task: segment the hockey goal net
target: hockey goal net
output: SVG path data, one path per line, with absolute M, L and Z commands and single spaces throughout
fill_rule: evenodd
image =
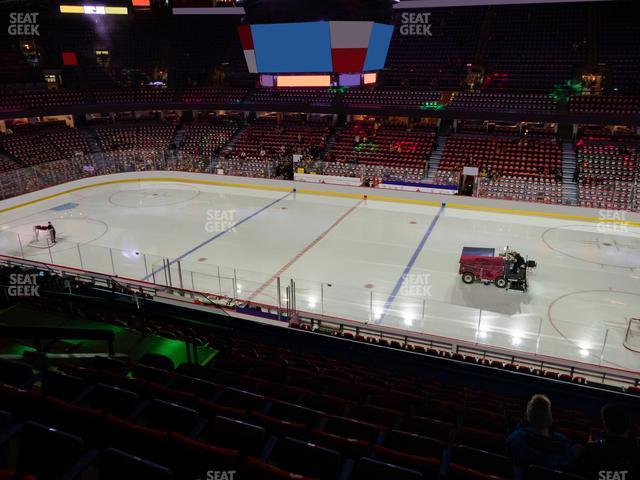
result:
M 640 353 L 640 318 L 631 318 L 629 322 L 624 341 L 624 346 L 630 350 Z
M 50 248 L 53 244 L 53 237 L 50 231 L 46 230 L 46 226 L 35 225 L 33 228 L 33 235 L 31 240 L 28 245 L 35 248 Z

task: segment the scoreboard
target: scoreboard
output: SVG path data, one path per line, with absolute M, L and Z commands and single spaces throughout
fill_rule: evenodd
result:
M 316 22 L 244 25 L 238 28 L 249 72 L 256 73 L 353 73 L 379 70 L 384 66 L 394 26 L 369 22 L 332 21 Z

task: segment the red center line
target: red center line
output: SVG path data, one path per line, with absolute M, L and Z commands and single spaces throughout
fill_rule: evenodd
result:
M 359 207 L 365 200 L 361 199 L 340 217 L 322 233 L 307 245 L 276 272 L 266 281 L 249 296 L 247 300 L 250 301 L 257 297 L 261 293 L 296 262 L 299 259 L 316 245 L 324 238 L 351 213 Z

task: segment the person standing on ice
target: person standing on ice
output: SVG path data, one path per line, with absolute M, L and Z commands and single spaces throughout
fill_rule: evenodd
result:
M 52 244 L 56 244 L 56 231 L 51 222 L 49 220 L 47 227 L 47 229 L 49 232 Z

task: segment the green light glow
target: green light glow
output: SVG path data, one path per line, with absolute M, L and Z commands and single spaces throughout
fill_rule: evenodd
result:
M 366 142 L 368 143 L 360 143 L 355 146 L 355 150 L 358 152 L 368 151 L 373 152 L 377 149 L 377 144 L 370 142 Z
M 548 97 L 558 102 L 568 102 L 571 96 L 580 93 L 582 90 L 582 83 L 579 81 L 572 81 L 568 80 L 563 84 L 555 84 L 553 90 L 548 95 Z
M 441 104 L 438 102 L 434 101 L 430 101 L 422 104 L 420 107 L 421 110 L 442 110 L 445 106 Z

